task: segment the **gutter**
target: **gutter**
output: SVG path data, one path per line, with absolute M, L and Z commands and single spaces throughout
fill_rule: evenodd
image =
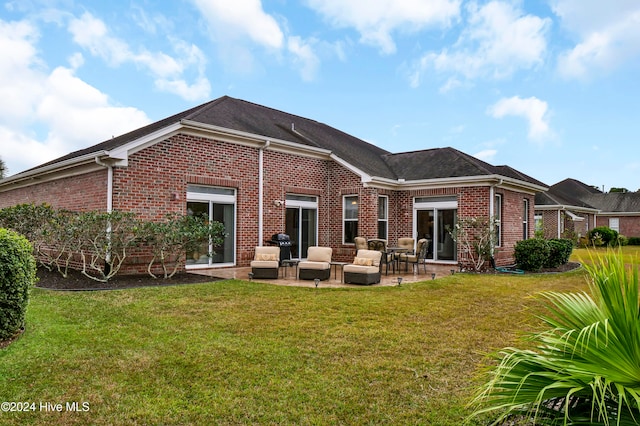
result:
M 263 245 L 264 209 L 264 151 L 269 148 L 270 144 L 270 140 L 266 140 L 264 144 L 259 150 L 259 186 L 258 190 L 259 201 L 258 208 L 259 206 L 258 218 L 259 222 L 258 223 L 258 247 Z

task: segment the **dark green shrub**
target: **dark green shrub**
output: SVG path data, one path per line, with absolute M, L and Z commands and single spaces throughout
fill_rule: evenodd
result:
M 515 246 L 515 259 L 519 268 L 528 271 L 539 271 L 546 263 L 550 253 L 550 249 L 548 241 L 543 239 L 529 239 L 517 242 Z
M 640 237 L 629 237 L 627 243 L 629 245 L 633 245 L 635 246 L 640 245 Z
M 26 238 L 13 231 L 0 228 L 0 340 L 6 340 L 16 335 L 24 326 L 24 322 L 30 289 L 36 282 L 36 265 L 31 245 Z
M 571 254 L 573 250 L 574 245 L 573 241 L 566 239 L 549 239 L 548 242 L 550 251 L 549 256 L 546 261 L 544 266 L 548 268 L 554 268 L 564 264 L 568 263 Z
M 609 246 L 616 245 L 618 237 L 618 232 L 609 228 L 605 226 L 601 226 L 591 229 L 587 234 L 588 238 L 592 245 L 597 246 Z

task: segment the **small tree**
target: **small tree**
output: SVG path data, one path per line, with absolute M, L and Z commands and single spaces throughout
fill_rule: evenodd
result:
M 202 217 L 193 215 L 181 216 L 169 214 L 164 222 L 145 222 L 143 231 L 144 239 L 153 252 L 153 256 L 147 267 L 147 271 L 152 277 L 158 278 L 152 271 L 153 267 L 156 262 L 161 265 L 165 279 L 173 277 L 178 270 L 186 252 L 194 251 L 204 244 L 209 244 L 216 248 L 224 242 L 224 226 L 220 223 L 215 221 L 209 222 L 206 216 Z
M 106 282 L 118 272 L 126 259 L 129 251 L 137 242 L 140 230 L 140 225 L 134 214 L 114 211 L 110 213 L 90 212 L 81 213 L 78 218 L 78 225 L 80 229 L 80 254 L 82 261 L 82 273 L 89 278 L 101 282 Z
M 457 242 L 458 246 L 462 253 L 463 257 L 460 262 L 463 267 L 469 267 L 476 271 L 482 271 L 485 267 L 485 263 L 490 260 L 494 252 L 495 240 L 494 221 L 488 217 L 459 218 L 457 222 L 454 226 L 447 229 L 453 240 Z
M 5 162 L 0 157 L 0 180 L 5 178 L 6 177 L 8 173 L 8 169 L 6 166 Z

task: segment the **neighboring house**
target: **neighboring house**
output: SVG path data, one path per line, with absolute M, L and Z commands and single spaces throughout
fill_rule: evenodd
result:
M 535 199 L 536 229 L 542 231 L 547 238 L 574 237 L 578 238 L 586 235 L 590 229 L 600 226 L 606 226 L 617 231 L 622 235 L 629 237 L 635 237 L 640 236 L 640 193 L 604 193 L 596 188 L 573 179 L 566 179 L 556 184 L 551 186 L 547 192 L 537 194 Z
M 460 218 L 493 216 L 497 219 L 497 264 L 512 263 L 515 242 L 533 236 L 534 194 L 547 189 L 544 184 L 507 166 L 493 166 L 452 148 L 432 149 L 394 154 L 319 122 L 252 103 L 225 96 L 120 136 L 65 156 L 0 181 L 0 208 L 21 203 L 48 203 L 55 207 L 75 210 L 130 211 L 145 219 L 160 220 L 169 212 L 196 214 L 205 213 L 224 224 L 228 237 L 212 259 L 197 253 L 187 253 L 187 268 L 248 265 L 253 256 L 255 246 L 267 244 L 273 234 L 285 232 L 292 237 L 294 257 L 305 258 L 308 246 L 332 246 L 334 260 L 351 261 L 355 253 L 353 237 L 384 238 L 393 246 L 401 236 L 430 237 L 433 249 L 427 261 L 457 264 L 460 252 L 447 231 Z M 142 265 L 129 265 L 129 270 L 144 270 Z

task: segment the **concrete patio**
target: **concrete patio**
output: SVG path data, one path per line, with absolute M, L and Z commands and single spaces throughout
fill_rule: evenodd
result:
M 380 283 L 371 286 L 394 286 L 398 285 L 398 277 L 402 277 L 402 284 L 441 278 L 444 276 L 451 275 L 451 270 L 458 272 L 458 266 L 454 264 L 426 264 L 426 274 L 421 265 L 420 269 L 420 273 L 412 272 L 410 267 L 409 272 L 405 272 L 403 267 L 399 274 L 389 271 L 388 275 L 383 271 Z M 297 270 L 295 266 L 281 266 L 278 279 L 255 279 L 255 281 L 270 283 L 278 285 L 308 287 L 315 287 L 314 280 L 301 280 L 297 279 L 296 274 Z M 221 279 L 237 279 L 248 280 L 251 267 L 238 267 L 236 268 L 213 268 L 194 270 L 188 272 L 214 277 Z M 330 279 L 319 282 L 319 287 L 330 288 L 334 288 L 365 287 L 366 286 L 355 284 L 347 284 L 342 281 L 342 265 L 332 265 L 331 274 Z

